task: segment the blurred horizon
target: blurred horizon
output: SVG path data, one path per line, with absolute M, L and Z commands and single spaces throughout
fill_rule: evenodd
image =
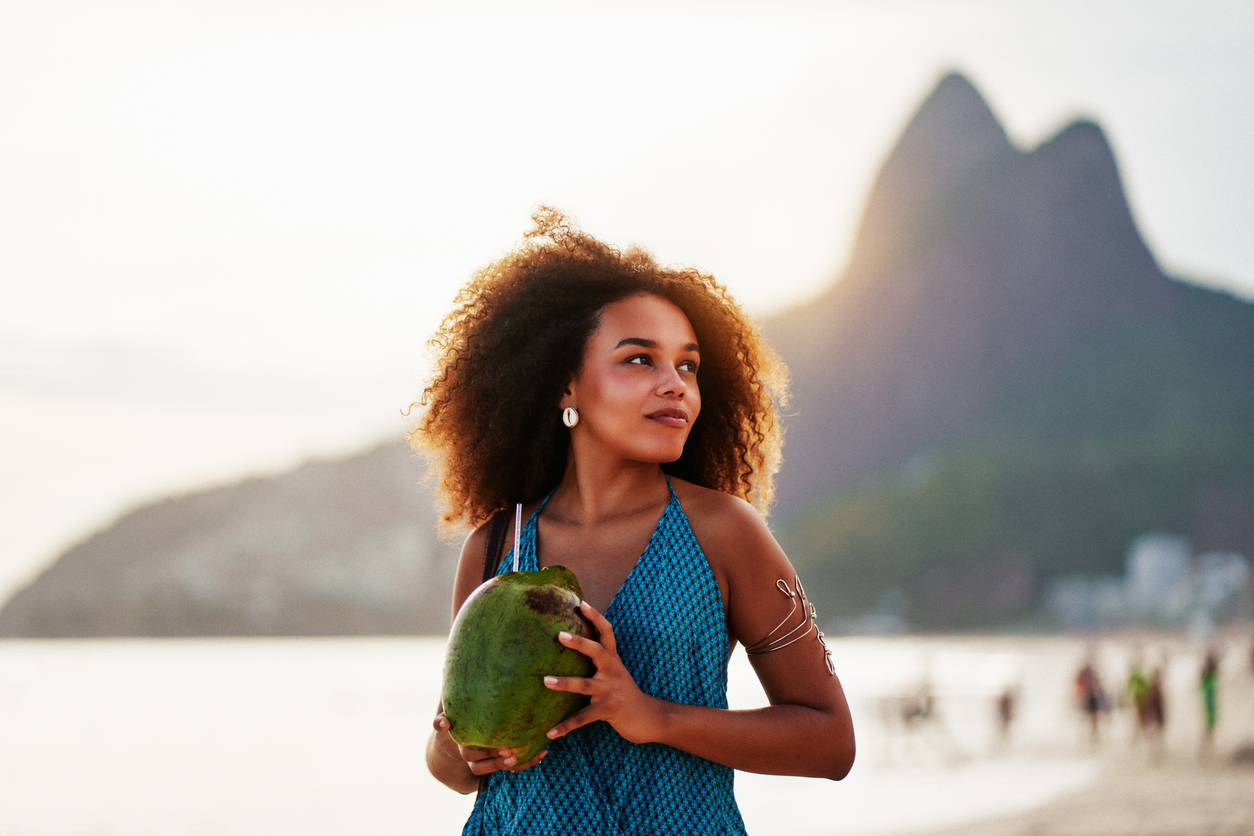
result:
M 872 180 L 913 110 L 943 74 L 955 69 L 973 80 L 1019 147 L 1032 148 L 1077 117 L 1096 120 L 1111 140 L 1139 231 L 1167 272 L 1254 299 L 1254 244 L 1244 227 L 1254 208 L 1254 12 L 1248 4 L 1008 4 L 948 1 L 643 5 L 629 10 L 564 3 L 443 5 L 191 5 L 10 3 L 0 9 L 0 101 L 10 121 L 0 136 L 0 267 L 10 302 L 0 313 L 0 400 L 7 440 L 0 452 L 0 600 L 75 541 L 141 502 L 368 446 L 404 430 L 400 411 L 421 392 L 425 341 L 465 277 L 519 241 L 536 204 L 551 203 L 615 246 L 639 243 L 667 263 L 694 264 L 717 275 L 758 316 L 804 301 L 833 283 L 844 268 Z

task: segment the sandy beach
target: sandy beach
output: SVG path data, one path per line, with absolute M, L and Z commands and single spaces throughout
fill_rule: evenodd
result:
M 1096 782 L 1082 790 L 1028 813 L 943 831 L 933 836 L 1131 836 L 1248 836 L 1254 833 L 1254 762 L 1239 764 L 1217 760 L 1200 764 L 1196 759 L 1172 758 L 1153 765 L 1113 761 Z
M 1099 776 L 1088 786 L 1028 812 L 934 832 L 928 836 L 1249 836 L 1254 833 L 1254 674 L 1244 669 L 1224 678 L 1220 718 L 1211 750 L 1201 749 L 1200 723 L 1190 716 L 1182 717 L 1177 735 L 1168 735 L 1160 749 L 1147 741 L 1111 740 L 1103 745 L 1104 766 Z

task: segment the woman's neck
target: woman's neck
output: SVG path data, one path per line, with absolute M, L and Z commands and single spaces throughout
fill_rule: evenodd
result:
M 544 512 L 570 524 L 593 525 L 649 508 L 669 499 L 670 487 L 660 465 L 655 463 L 627 463 L 581 462 L 572 450 L 568 457 L 566 471 Z

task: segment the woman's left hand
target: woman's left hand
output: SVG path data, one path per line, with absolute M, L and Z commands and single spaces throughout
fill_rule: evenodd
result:
M 596 675 L 587 678 L 546 676 L 544 682 L 549 689 L 589 695 L 592 699 L 590 704 L 549 731 L 548 738 L 557 739 L 578 728 L 598 720 L 605 720 L 625 739 L 633 743 L 653 742 L 659 737 L 662 701 L 644 694 L 637 685 L 617 653 L 612 624 L 584 600 L 581 604 L 582 611 L 600 633 L 600 642 L 563 632 L 559 634 L 559 641 L 565 646 L 588 656 L 597 668 Z

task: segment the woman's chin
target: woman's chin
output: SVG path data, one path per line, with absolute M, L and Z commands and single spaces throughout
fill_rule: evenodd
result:
M 679 450 L 658 450 L 638 451 L 625 457 L 629 460 L 648 465 L 664 465 L 673 463 L 681 458 L 683 451 L 681 447 Z
M 669 464 L 677 461 L 683 456 L 683 448 L 682 446 L 677 449 L 662 451 L 655 457 L 652 460 L 659 464 Z

